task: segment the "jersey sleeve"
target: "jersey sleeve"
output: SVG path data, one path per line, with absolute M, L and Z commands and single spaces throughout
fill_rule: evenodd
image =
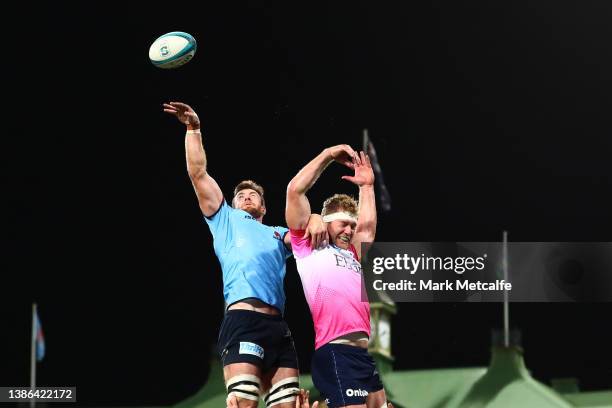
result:
M 300 230 L 290 229 L 289 232 L 291 240 L 292 249 L 293 253 L 296 258 L 303 258 L 309 255 L 312 251 L 309 238 L 302 238 L 305 233 L 305 230 Z
M 292 254 L 292 250 L 289 248 L 284 244 L 284 240 L 285 236 L 289 233 L 289 230 L 285 227 L 276 226 L 272 228 L 274 228 L 275 234 L 278 233 L 280 237 L 280 241 L 283 242 L 282 247 L 284 250 L 285 259 L 289 258 Z
M 230 214 L 233 209 L 229 206 L 224 199 L 218 210 L 212 215 L 210 217 L 204 216 L 205 221 L 208 225 L 214 240 L 222 242 L 227 241 L 229 229 L 229 222 Z

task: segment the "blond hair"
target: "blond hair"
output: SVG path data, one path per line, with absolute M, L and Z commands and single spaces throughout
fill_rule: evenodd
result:
M 344 194 L 336 194 L 324 201 L 321 216 L 325 216 L 331 214 L 342 211 L 346 212 L 350 214 L 356 218 L 358 217 L 358 202 L 352 197 L 348 195 Z

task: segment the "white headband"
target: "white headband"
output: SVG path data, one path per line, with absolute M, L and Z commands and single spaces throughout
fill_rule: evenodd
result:
M 356 223 L 357 222 L 357 218 L 350 214 L 346 212 L 334 212 L 336 213 L 329 214 L 324 216 L 323 219 L 324 222 L 331 222 L 335 220 L 352 221 Z

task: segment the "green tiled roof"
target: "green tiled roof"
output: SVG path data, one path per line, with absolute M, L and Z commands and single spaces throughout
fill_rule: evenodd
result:
M 391 400 L 397 408 L 559 408 L 583 407 L 596 408 L 612 407 L 612 391 L 561 394 L 532 378 L 525 366 L 521 350 L 516 347 L 497 347 L 492 350 L 491 364 L 488 368 L 483 367 L 404 371 L 391 371 L 383 376 L 383 382 Z M 225 391 L 221 366 L 215 358 L 212 363 L 210 379 L 204 388 L 193 396 L 175 406 L 175 408 L 225 408 Z M 300 380 L 301 387 L 310 390 L 312 399 L 318 399 L 319 395 L 309 375 L 301 375 Z
M 612 408 L 612 391 L 599 391 L 597 392 L 583 392 L 579 393 L 563 394 L 563 397 L 569 401 L 573 406 L 577 407 L 608 408 Z

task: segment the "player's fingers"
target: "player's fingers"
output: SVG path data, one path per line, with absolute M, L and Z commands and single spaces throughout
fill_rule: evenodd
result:
M 367 162 L 365 153 L 362 150 L 360 153 L 360 158 L 361 162 L 363 165 L 367 165 L 368 164 Z
M 349 145 L 342 145 L 343 150 L 350 156 L 354 155 L 355 152 L 353 148 Z
M 366 159 L 366 164 L 368 167 L 372 167 L 369 154 L 367 154 L 365 155 Z
M 308 239 L 306 238 L 310 237 L 310 232 L 308 228 L 309 227 L 307 227 L 303 236 L 302 235 L 302 239 Z
M 353 161 L 351 160 L 346 160 L 342 162 L 342 164 L 351 169 L 354 169 L 355 166 Z
M 238 408 L 238 404 L 237 397 L 233 394 L 229 394 L 226 400 L 227 408 Z
M 178 113 L 177 111 L 169 109 L 165 109 L 162 111 L 172 114 L 177 115 Z
M 312 406 L 312 408 L 317 408 L 319 403 L 318 401 L 315 401 Z
M 316 249 L 317 248 L 316 243 L 316 234 L 311 234 L 309 237 L 310 245 L 312 249 Z
M 318 249 L 318 235 L 316 234 L 312 234 L 310 237 L 310 244 L 311 248 L 316 249 Z
M 348 181 L 352 183 L 355 183 L 355 178 L 352 176 L 342 176 L 341 178 L 344 180 Z
M 175 106 L 177 106 L 180 110 L 193 112 L 193 110 L 190 106 L 185 103 L 181 102 L 175 102 Z
M 297 398 L 296 399 L 296 408 L 302 408 L 303 406 L 303 402 L 305 398 L 305 393 L 304 389 L 300 389 L 300 392 Z
M 323 234 L 321 233 L 317 233 L 315 239 L 315 246 L 316 248 L 320 248 L 322 245 L 323 238 Z
M 177 111 L 178 112 L 183 112 L 184 110 L 184 109 L 178 106 L 172 105 L 171 104 L 171 108 Z
M 328 243 L 328 235 L 326 231 L 325 233 L 321 235 L 320 240 L 320 245 L 319 243 L 320 248 L 324 248 Z
M 363 165 L 362 164 L 360 157 L 358 153 L 355 153 L 354 155 L 354 159 L 355 165 L 359 166 Z
M 325 237 L 326 233 L 324 232 L 320 232 L 322 233 L 317 234 L 317 244 L 316 242 L 317 248 L 321 248 L 324 244 Z

